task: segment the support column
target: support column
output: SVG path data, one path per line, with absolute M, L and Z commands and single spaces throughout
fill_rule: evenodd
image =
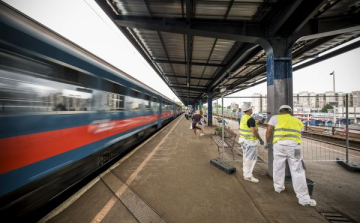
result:
M 199 110 L 202 110 L 202 100 L 200 98 L 199 103 Z
M 207 113 L 208 117 L 208 126 L 211 126 L 212 124 L 212 94 L 210 91 L 208 94 L 207 92 L 208 98 L 208 104 L 207 102 L 208 106 L 208 115 Z
M 288 44 L 287 39 L 283 38 L 278 38 L 272 43 L 273 49 L 273 53 L 268 53 L 267 58 L 267 99 L 268 120 L 274 115 L 278 114 L 278 110 L 280 106 L 285 104 L 293 107 L 293 92 L 292 69 L 292 62 L 291 47 L 286 44 Z M 268 150 L 268 173 L 272 178 L 273 174 L 273 148 L 271 143 Z M 291 175 L 287 166 L 286 175 Z

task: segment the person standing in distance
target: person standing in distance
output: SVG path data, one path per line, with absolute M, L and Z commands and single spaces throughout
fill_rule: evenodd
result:
M 291 115 L 292 109 L 289 105 L 282 105 L 279 109 L 279 115 L 272 116 L 268 123 L 268 127 L 266 133 L 266 140 L 269 142 L 274 131 L 273 140 L 273 150 L 274 154 L 273 167 L 273 174 L 274 188 L 277 193 L 281 193 L 285 188 L 284 182 L 285 180 L 285 162 L 287 159 L 291 174 L 293 187 L 299 202 L 302 206 L 316 206 L 316 201 L 310 198 L 306 181 L 305 170 L 305 166 L 302 160 L 301 149 L 302 140 L 301 139 L 301 132 L 304 124 L 298 119 Z
M 239 107 L 237 114 L 237 119 L 240 126 L 240 121 L 242 117 L 242 113 L 240 108 Z
M 257 159 L 257 146 L 260 141 L 261 146 L 265 144 L 258 133 L 258 128 L 254 118 L 251 117 L 253 111 L 252 107 L 248 104 L 243 104 L 241 109 L 244 113 L 241 119 L 240 124 L 240 137 L 239 142 L 242 146 L 243 150 L 243 176 L 245 180 L 257 183 L 260 181 L 254 177 L 252 173 L 256 163 Z

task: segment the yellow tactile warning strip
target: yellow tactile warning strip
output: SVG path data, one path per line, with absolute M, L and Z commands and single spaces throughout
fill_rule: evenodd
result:
M 134 216 L 139 222 L 143 223 L 147 222 L 158 223 L 165 223 L 166 221 L 164 220 L 140 198 L 126 185 L 118 178 L 112 172 L 103 177 L 102 179 L 104 182 L 111 190 L 116 196 L 128 209 Z
M 125 186 L 131 184 L 138 175 L 139 173 L 145 166 L 149 161 L 171 133 L 178 124 L 182 118 L 178 118 L 178 120 L 176 123 L 160 142 L 153 150 L 138 167 L 131 175 L 126 181 L 126 185 L 125 184 L 124 184 L 116 190 L 115 191 L 111 188 L 115 194 L 117 196 L 112 198 L 108 201 L 108 202 L 102 209 L 94 218 L 91 222 L 94 223 L 101 222 L 104 218 L 110 211 L 115 204 L 118 198 L 122 197 L 125 192 L 126 191 L 130 191 L 127 186 Z M 136 212 L 139 216 L 139 218 L 133 213 L 136 218 L 142 223 L 145 222 L 163 222 L 161 218 L 159 219 L 162 221 L 151 221 L 151 219 L 145 219 L 143 215 L 138 213 L 138 211 L 135 207 L 131 205 L 132 203 L 131 201 L 127 200 L 126 199 L 127 203 L 132 207 L 129 207 L 124 203 L 132 213 L 131 209 L 136 210 Z M 141 209 L 144 211 L 149 211 L 147 214 L 152 217 L 153 217 L 155 212 L 153 213 L 149 213 L 154 210 L 150 209 L 152 208 L 147 208 L 143 206 L 144 202 L 141 205 Z M 127 192 L 128 195 L 131 192 Z M 136 199 L 134 196 L 132 197 Z

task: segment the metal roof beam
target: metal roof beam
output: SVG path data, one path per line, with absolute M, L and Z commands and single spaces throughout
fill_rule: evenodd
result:
M 299 38 L 300 41 L 302 41 L 336 35 L 360 30 L 360 13 L 356 13 L 356 14 L 344 16 L 334 17 L 328 18 L 314 19 L 310 20 L 296 35 L 294 38 L 295 40 Z
M 349 51 L 360 47 L 360 41 L 356 41 L 358 42 L 353 43 L 339 49 L 312 60 L 304 63 L 293 68 L 293 71 L 296 71 L 304 68 L 317 63 L 331 58 L 341 54 L 345 53 Z
M 297 51 L 293 52 L 293 60 L 302 57 L 302 59 L 304 58 L 303 55 L 307 53 L 309 50 L 310 49 L 316 49 L 314 48 L 318 47 L 335 38 L 335 36 L 330 36 L 322 38 L 321 38 L 314 41 L 309 44 L 308 44 L 304 47 L 303 47 L 299 50 L 295 50 Z
M 214 80 L 211 78 L 197 77 L 192 76 L 191 79 L 198 80 L 208 80 L 206 81 L 210 80 Z M 164 74 L 165 77 L 169 77 L 180 78 L 187 78 L 187 76 L 174 75 L 170 75 Z
M 225 14 L 224 19 L 228 19 L 227 18 L 229 14 L 231 9 L 234 2 L 234 0 L 231 0 L 228 6 L 227 10 Z
M 176 64 L 187 65 L 188 63 L 188 61 L 185 62 L 181 61 L 162 60 L 158 60 L 154 59 L 156 60 L 152 60 L 153 62 L 158 63 L 167 63 Z M 221 64 L 207 63 L 191 62 L 191 65 L 202 66 L 208 66 L 219 67 L 223 67 L 226 66 Z
M 262 49 L 259 47 L 252 48 L 255 46 L 249 44 L 245 46 L 244 46 L 234 55 L 232 60 L 229 62 L 227 66 L 223 68 L 219 74 L 214 77 L 214 80 L 208 85 L 212 88 L 211 89 L 215 88 L 216 85 L 225 78 L 228 73 L 235 69 L 240 67 L 246 63 L 248 61 L 255 55 L 259 53 Z M 246 52 L 250 50 L 252 50 L 248 53 Z
M 281 35 L 290 36 L 297 32 L 317 13 L 322 6 L 328 2 L 328 0 L 304 0 L 300 2 L 295 11 L 289 17 L 277 32 L 277 33 Z
M 262 74 L 266 73 L 266 66 L 264 66 L 260 68 L 259 69 L 252 72 L 250 72 L 245 76 L 243 78 L 236 81 L 230 84 L 228 87 L 230 89 L 237 88 L 235 87 L 250 80 Z
M 187 34 L 191 35 L 204 36 L 200 33 L 206 31 L 220 34 L 222 33 L 226 34 L 243 35 L 249 42 L 252 37 L 248 36 L 261 37 L 265 37 L 264 29 L 260 27 L 259 28 L 260 24 L 249 24 L 245 22 L 239 22 L 235 24 L 224 22 L 209 23 L 205 22 L 199 22 L 191 21 L 191 27 L 187 27 L 186 21 L 179 21 L 171 20 L 164 18 L 161 20 L 153 19 L 149 17 L 145 19 L 135 18 L 127 18 L 126 16 L 122 16 L 118 15 L 120 16 L 115 16 L 114 20 L 117 25 L 123 27 L 135 28 L 166 32 L 175 33 Z M 216 38 L 216 36 L 211 35 L 204 33 L 205 36 Z
M 266 61 L 258 61 L 254 62 L 250 62 L 245 64 L 247 66 L 255 66 L 262 65 L 266 64 Z
M 173 84 L 168 87 L 179 87 L 177 86 L 182 87 L 187 87 L 187 85 L 185 84 Z M 207 89 L 207 87 L 203 86 L 192 86 L 192 88 L 201 89 Z
M 189 94 L 191 95 L 184 94 L 180 94 L 179 98 L 180 97 L 183 97 L 188 98 L 186 97 L 193 98 L 199 98 L 199 94 L 195 95 Z
M 184 34 L 189 35 L 232 40 L 241 42 L 258 44 L 266 50 L 270 50 L 272 49 L 269 43 L 265 38 L 264 28 L 262 28 L 259 24 L 255 25 L 249 25 L 245 22 L 241 22 L 246 25 L 238 24 L 229 26 L 220 22 L 206 25 L 202 23 L 198 24 L 195 22 L 191 22 L 191 27 L 187 27 L 186 23 L 182 23 L 182 24 L 167 22 L 167 20 L 162 21 L 152 20 L 151 18 L 147 19 L 127 19 L 122 16 L 113 15 L 111 18 L 113 18 L 115 23 L 116 24 L 121 27 L 135 28 L 140 29 L 145 29 L 155 31 Z
M 268 32 L 273 35 L 282 27 L 287 20 L 294 12 L 303 0 L 290 0 L 292 1 L 287 0 L 287 5 L 280 1 L 278 3 L 278 7 L 276 16 L 272 17 L 267 24 L 268 30 L 269 28 Z M 293 1 L 292 2 L 292 3 L 289 2 Z
M 184 85 L 184 87 L 176 86 L 170 86 L 170 88 L 172 88 L 176 90 L 186 90 L 193 91 L 201 93 L 206 93 L 209 92 L 205 89 L 201 89 L 189 87 L 185 87 Z

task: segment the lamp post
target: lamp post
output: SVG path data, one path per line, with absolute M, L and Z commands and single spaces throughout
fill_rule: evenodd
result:
M 333 76 L 333 85 L 334 97 L 336 103 L 336 99 L 335 86 L 335 74 L 334 70 L 332 73 L 329 74 Z M 336 106 L 333 106 L 333 114 L 334 112 L 333 119 L 333 123 L 334 123 L 333 125 L 335 128 L 336 124 Z

